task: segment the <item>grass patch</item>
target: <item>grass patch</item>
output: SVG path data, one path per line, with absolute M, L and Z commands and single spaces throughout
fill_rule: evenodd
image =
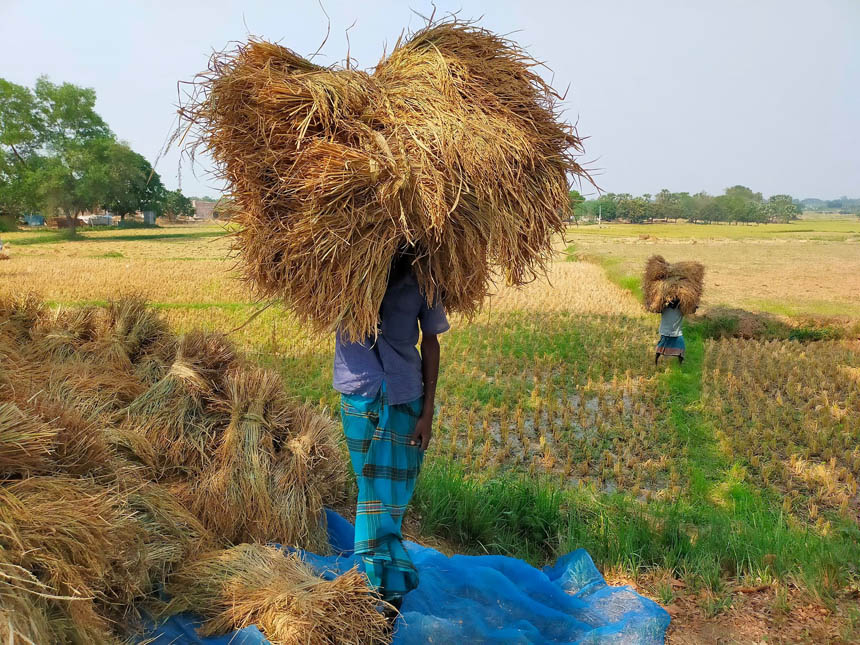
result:
M 673 571 L 693 588 L 705 588 L 715 592 L 724 591 L 726 579 L 752 575 L 797 580 L 825 598 L 858 578 L 860 558 L 856 527 L 842 526 L 839 535 L 827 538 L 789 524 L 780 512 L 772 510 L 760 496 L 739 484 L 729 491 L 724 508 L 702 503 L 699 498 L 643 504 L 625 494 L 604 495 L 589 488 L 559 488 L 553 482 L 508 474 L 485 479 L 469 473 L 460 465 L 439 459 L 425 465 L 417 486 L 411 511 L 418 514 L 423 532 L 446 538 L 464 553 L 494 553 L 515 556 L 539 567 L 576 548 L 585 548 L 600 567 L 619 567 L 632 574 L 659 567 Z
M 567 233 L 606 237 L 630 237 L 637 238 L 641 235 L 647 235 L 658 238 L 685 239 L 773 239 L 815 236 L 819 239 L 830 240 L 844 239 L 848 236 L 859 233 L 858 219 L 809 220 L 787 224 L 761 224 L 739 225 L 723 223 L 705 224 L 693 224 L 685 222 L 663 222 L 648 224 L 605 223 L 600 227 L 570 227 Z
M 114 259 L 118 259 L 126 257 L 122 252 L 116 251 L 110 251 L 102 254 L 98 254 L 88 255 L 86 257 L 95 258 Z

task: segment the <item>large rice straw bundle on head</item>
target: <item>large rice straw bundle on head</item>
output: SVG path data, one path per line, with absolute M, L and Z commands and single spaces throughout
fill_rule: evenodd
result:
M 448 310 L 470 314 L 479 308 L 489 288 L 493 265 L 498 266 L 511 284 L 523 284 L 542 271 L 551 253 L 552 236 L 563 230 L 563 218 L 568 208 L 568 175 L 588 176 L 574 158 L 582 146 L 572 127 L 559 121 L 556 94 L 534 71 L 536 63 L 515 44 L 469 24 L 453 21 L 431 24 L 397 47 L 371 74 L 358 70 L 316 66 L 286 48 L 254 40 L 232 52 L 212 57 L 209 72 L 198 77 L 197 91 L 181 112 L 195 130 L 196 142 L 210 152 L 228 181 L 239 210 L 233 220 L 241 226 L 234 239 L 244 274 L 262 296 L 281 298 L 320 332 L 341 324 L 347 337 L 363 338 L 374 333 L 392 258 L 399 249 L 412 250 L 419 284 L 429 303 L 439 297 Z
M 342 487 L 345 467 L 331 422 L 318 414 L 290 405 L 284 394 L 282 380 L 276 372 L 260 369 L 241 369 L 232 373 L 227 382 L 223 410 L 230 415 L 230 422 L 221 434 L 214 458 L 192 493 L 192 507 L 208 526 L 221 537 L 234 543 L 245 541 L 274 541 L 319 550 L 328 549 L 322 502 L 335 503 Z
M 687 261 L 670 264 L 661 255 L 651 256 L 647 262 L 643 278 L 644 303 L 647 310 L 653 313 L 661 313 L 668 303 L 676 299 L 679 301 L 679 308 L 684 315 L 690 315 L 694 313 L 700 302 L 703 291 L 704 266 L 697 262 Z
M 193 611 L 207 619 L 200 630 L 202 635 L 219 634 L 256 624 L 273 645 L 345 645 L 387 642 L 386 634 L 387 620 L 377 609 L 379 598 L 367 588 L 365 577 L 355 569 L 330 581 L 320 578 L 295 554 L 289 554 L 270 546 L 243 544 L 227 550 L 210 552 L 186 564 L 173 575 L 167 588 L 171 596 L 170 612 Z

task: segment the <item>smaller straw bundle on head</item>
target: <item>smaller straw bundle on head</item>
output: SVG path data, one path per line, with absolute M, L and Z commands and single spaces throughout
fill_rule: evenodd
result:
M 703 265 L 697 262 L 687 261 L 670 264 L 661 256 L 653 256 L 647 261 L 643 278 L 643 285 L 644 303 L 647 310 L 653 313 L 661 313 L 668 304 L 677 299 L 679 303 L 679 308 L 684 315 L 692 315 L 696 310 L 702 298 L 704 270 Z
M 185 564 L 170 579 L 166 590 L 173 598 L 169 606 L 169 612 L 192 611 L 206 618 L 200 631 L 202 635 L 221 634 L 251 625 L 257 625 L 272 645 L 361 645 L 386 642 L 387 620 L 378 610 L 379 598 L 367 586 L 365 577 L 354 569 L 332 580 L 325 580 L 316 575 L 296 554 L 289 554 L 270 546 L 244 544 L 226 550 L 209 552 Z

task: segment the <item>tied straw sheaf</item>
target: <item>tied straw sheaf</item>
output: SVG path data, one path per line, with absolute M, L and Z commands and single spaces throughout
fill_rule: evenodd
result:
M 236 204 L 234 245 L 244 277 L 262 298 L 280 299 L 317 332 L 329 332 L 338 327 L 347 338 L 362 339 L 376 333 L 379 309 L 386 287 L 392 259 L 397 253 L 409 253 L 420 288 L 429 304 L 440 300 L 450 313 L 476 314 L 497 276 L 519 286 L 543 273 L 552 254 L 552 238 L 563 229 L 569 206 L 569 177 L 591 179 L 575 158 L 583 148 L 574 128 L 560 119 L 557 93 L 533 70 L 538 64 L 513 42 L 456 19 L 431 24 L 403 40 L 370 73 L 350 67 L 322 67 L 277 44 L 253 40 L 211 58 L 208 71 L 198 75 L 180 112 L 192 157 L 200 148 L 211 155 Z
M 262 544 L 274 542 L 319 552 L 328 549 L 323 509 L 345 499 L 345 457 L 337 442 L 338 431 L 330 419 L 288 397 L 279 373 L 248 364 L 222 335 L 196 330 L 176 338 L 161 317 L 138 298 L 122 298 L 100 307 L 50 309 L 35 296 L 0 297 L 0 643 L 14 645 L 123 643 L 139 631 L 139 609 L 158 617 L 188 608 L 204 616 L 206 633 L 222 632 L 257 624 L 273 645 L 385 642 L 387 621 L 378 610 L 381 600 L 356 570 L 334 580 L 323 579 L 296 556 Z M 174 602 L 159 602 L 157 592 L 166 587 Z
M 656 255 L 649 258 L 646 264 L 643 280 L 644 303 L 647 311 L 654 313 L 661 313 L 667 304 L 676 299 L 681 312 L 685 315 L 692 315 L 696 310 L 700 302 L 703 290 L 704 266 L 698 262 L 688 261 L 669 263 L 662 256 Z

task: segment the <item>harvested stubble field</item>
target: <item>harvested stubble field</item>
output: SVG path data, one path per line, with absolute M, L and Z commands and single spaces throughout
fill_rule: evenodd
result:
M 860 317 L 853 282 L 860 271 L 855 222 L 803 222 L 778 228 L 825 229 L 806 234 L 832 238 L 803 241 L 764 227 L 716 227 L 601 229 L 582 227 L 572 232 L 576 251 L 603 262 L 612 282 L 599 265 L 562 255 L 551 268 L 550 283 L 536 282 L 519 291 L 501 289 L 474 321 L 456 320 L 444 338 L 437 429 L 408 524 L 412 533 L 462 552 L 503 552 L 541 564 L 574 547 L 585 546 L 611 579 L 632 581 L 674 612 L 669 642 L 767 642 L 858 642 L 860 616 L 857 607 L 860 554 L 860 435 L 860 345 L 849 337 L 815 342 L 726 338 L 716 326 L 694 321 L 687 324 L 688 360 L 681 370 L 672 362 L 653 368 L 656 322 L 629 291 L 646 257 L 660 252 L 670 260 L 697 259 L 707 266 L 705 303 L 761 311 L 755 303 L 778 297 L 786 310 Z M 196 328 L 229 331 L 243 325 L 258 308 L 232 273 L 223 231 L 215 227 L 168 227 L 152 230 L 89 232 L 72 241 L 57 232 L 5 234 L 13 259 L 0 265 L 3 292 L 34 290 L 54 304 L 101 303 L 121 293 L 138 292 L 159 308 L 178 332 Z M 288 391 L 335 414 L 338 400 L 330 385 L 332 341 L 311 339 L 287 313 L 272 306 L 230 336 L 243 351 L 283 373 Z M 798 285 L 821 283 L 811 300 Z M 662 239 L 639 240 L 641 231 Z M 731 232 L 720 239 L 712 229 Z
M 787 224 L 743 225 L 714 224 L 702 225 L 660 223 L 651 225 L 608 224 L 600 228 L 593 225 L 571 227 L 567 235 L 581 254 L 596 257 L 612 271 L 627 274 L 638 274 L 649 256 L 659 254 L 672 261 L 676 258 L 695 258 L 708 268 L 705 278 L 706 302 L 712 306 L 725 306 L 792 316 L 804 314 L 860 318 L 860 220 L 856 218 L 836 221 L 802 220 Z

